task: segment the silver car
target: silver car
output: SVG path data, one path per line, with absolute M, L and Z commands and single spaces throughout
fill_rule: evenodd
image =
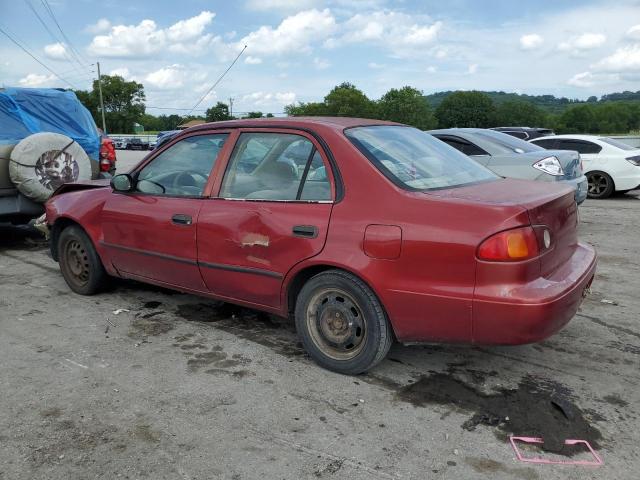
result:
M 495 173 L 504 177 L 542 181 L 559 181 L 569 184 L 575 191 L 575 197 L 578 204 L 582 203 L 587 197 L 587 179 L 583 173 L 580 155 L 576 151 L 547 150 L 507 134 L 492 130 L 476 128 L 453 128 L 427 131 L 432 135 L 469 156 Z

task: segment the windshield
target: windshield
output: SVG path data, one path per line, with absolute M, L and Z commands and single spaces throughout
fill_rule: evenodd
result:
M 457 150 L 418 129 L 400 126 L 367 126 L 348 129 L 344 133 L 358 149 L 386 176 L 397 185 L 410 190 L 425 190 L 447 188 L 498 179 L 496 175 Z
M 599 140 L 613 146 L 626 151 L 636 150 L 637 148 L 634 147 L 628 144 L 616 139 L 605 137 L 600 137 Z
M 533 144 L 507 134 L 501 132 L 490 130 L 484 130 L 480 131 L 476 131 L 472 134 L 479 137 L 484 141 L 492 145 L 495 151 L 494 154 L 501 153 L 525 153 L 543 150 L 545 150 L 541 147 Z

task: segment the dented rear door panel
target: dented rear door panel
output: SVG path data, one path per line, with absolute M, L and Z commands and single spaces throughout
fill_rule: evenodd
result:
M 331 203 L 318 203 L 236 200 L 228 200 L 217 198 L 204 201 L 197 224 L 198 251 L 198 261 L 206 286 L 214 295 L 231 299 L 238 298 L 245 302 L 273 307 L 280 307 L 280 294 L 283 278 L 294 265 L 321 252 L 325 242 L 332 207 Z M 296 235 L 294 227 L 315 227 L 316 233 L 305 234 L 309 229 L 304 229 Z

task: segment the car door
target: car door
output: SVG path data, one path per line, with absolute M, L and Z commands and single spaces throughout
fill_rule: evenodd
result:
M 603 148 L 595 143 L 584 140 L 564 138 L 559 138 L 555 147 L 556 149 L 563 150 L 571 150 L 576 151 L 580 154 L 584 173 L 601 168 L 605 159 L 598 155 Z
M 169 146 L 133 172 L 135 190 L 125 193 L 115 192 L 108 199 L 102 211 L 103 244 L 109 251 L 114 266 L 125 276 L 149 280 L 198 291 L 207 291 L 197 265 L 196 227 L 198 216 L 211 173 L 228 133 L 218 133 L 188 136 Z
M 217 195 L 203 203 L 197 227 L 198 243 L 198 260 L 204 281 L 211 292 L 220 297 L 239 300 L 246 303 L 277 308 L 280 304 L 280 292 L 285 275 L 297 263 L 318 254 L 324 246 L 334 197 L 333 175 L 324 152 L 314 137 L 304 132 L 285 130 L 243 129 L 240 133 L 226 166 L 224 176 L 216 181 L 214 188 Z

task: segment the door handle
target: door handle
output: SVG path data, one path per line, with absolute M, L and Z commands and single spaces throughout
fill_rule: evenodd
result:
M 316 238 L 318 235 L 318 229 L 316 226 L 306 225 L 297 225 L 293 227 L 292 232 L 294 236 L 302 237 L 307 238 Z
M 180 225 L 191 225 L 192 223 L 192 217 L 188 215 L 182 214 L 176 214 L 172 216 L 172 223 Z

